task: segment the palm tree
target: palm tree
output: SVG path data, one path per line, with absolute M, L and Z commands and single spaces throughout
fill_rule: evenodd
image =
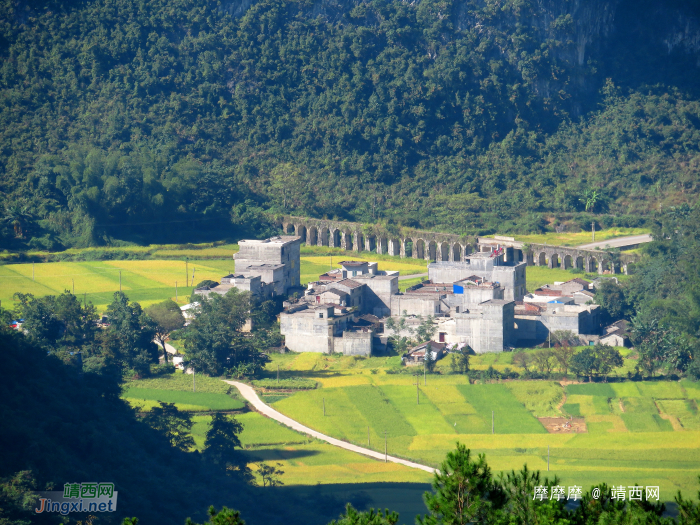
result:
M 4 215 L 3 220 L 13 225 L 15 236 L 18 238 L 24 238 L 24 229 L 27 223 L 32 220 L 32 215 L 30 211 L 30 207 L 27 205 L 11 204 L 9 205 L 5 205 Z

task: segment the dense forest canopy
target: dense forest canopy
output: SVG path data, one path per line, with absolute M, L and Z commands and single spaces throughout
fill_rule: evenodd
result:
M 233 236 L 264 224 L 262 212 L 304 214 L 465 232 L 542 230 L 551 215 L 589 222 L 591 213 L 607 224 L 638 225 L 655 210 L 696 200 L 700 136 L 699 50 L 692 46 L 700 32 L 700 10 L 694 2 L 599 0 L 568 2 L 513 0 L 452 0 L 337 2 L 326 0 L 262 0 L 251 2 L 192 0 L 129 2 L 123 0 L 33 1 L 3 0 L 0 10 L 0 203 L 3 247 L 55 249 L 107 243 Z

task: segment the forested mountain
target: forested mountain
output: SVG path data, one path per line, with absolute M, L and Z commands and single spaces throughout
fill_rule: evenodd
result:
M 637 225 L 660 209 L 697 200 L 700 124 L 700 6 L 691 0 L 424 0 L 412 3 L 395 0 L 346 1 L 318 0 L 68 0 L 3 0 L 0 10 L 0 205 L 3 215 L 2 246 L 57 248 L 129 241 L 160 241 L 233 236 L 264 225 L 262 210 L 468 232 L 541 230 L 549 217 L 590 223 L 592 213 L 604 224 Z

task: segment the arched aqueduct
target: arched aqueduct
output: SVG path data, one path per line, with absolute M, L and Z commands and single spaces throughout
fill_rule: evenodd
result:
M 445 261 L 458 262 L 471 253 L 477 251 L 490 251 L 494 242 L 513 249 L 506 252 L 506 260 L 525 261 L 530 266 L 544 266 L 563 269 L 578 268 L 590 273 L 628 273 L 637 257 L 631 254 L 618 254 L 597 250 L 582 250 L 577 248 L 536 244 L 527 245 L 510 239 L 489 240 L 443 233 L 408 229 L 402 229 L 396 233 L 374 229 L 360 223 L 288 216 L 279 219 L 283 230 L 286 234 L 299 236 L 306 245 L 336 247 L 349 251 L 368 252 L 432 261 Z

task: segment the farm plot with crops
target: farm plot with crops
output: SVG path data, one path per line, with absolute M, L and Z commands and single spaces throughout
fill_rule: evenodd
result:
M 141 401 L 148 401 L 174 403 L 182 407 L 182 411 L 186 409 L 200 411 L 240 410 L 244 407 L 244 403 L 238 399 L 234 399 L 225 394 L 218 393 L 198 392 L 188 392 L 173 390 L 165 390 L 131 387 L 125 391 L 122 397 L 133 404 L 137 404 Z M 149 403 L 149 406 L 154 406 L 156 403 Z
M 75 262 L 65 262 L 30 264 L 11 264 L 0 266 L 0 300 L 5 308 L 14 305 L 13 295 L 18 292 L 29 293 L 39 296 L 59 294 L 66 290 L 72 292 L 81 299 L 93 303 L 101 313 L 112 300 L 113 294 L 121 289 L 132 301 L 136 301 L 145 307 L 156 302 L 176 298 L 176 281 L 178 303 L 183 304 L 188 303 L 193 287 L 184 285 L 186 280 L 191 281 L 194 272 L 194 284 L 206 279 L 219 280 L 222 275 L 222 270 L 202 264 L 173 260 L 140 260 L 136 261 L 120 260 L 119 261 Z

